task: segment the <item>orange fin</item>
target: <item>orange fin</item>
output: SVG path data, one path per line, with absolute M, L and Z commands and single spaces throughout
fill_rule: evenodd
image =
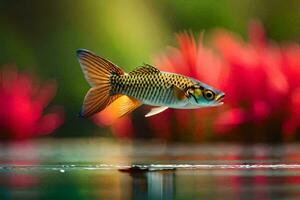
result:
M 83 72 L 87 81 L 92 87 L 88 92 L 85 97 L 82 108 L 80 114 L 81 117 L 88 117 L 102 110 L 106 107 L 117 98 L 121 95 L 110 96 L 110 92 L 111 86 L 109 78 L 110 78 L 111 74 L 121 75 L 125 72 L 114 64 L 107 60 L 98 56 L 91 52 L 86 50 L 77 50 L 77 56 Z
M 88 117 L 96 113 L 101 111 L 114 101 L 114 100 L 118 98 L 119 95 L 111 96 L 108 95 L 110 94 L 106 92 L 107 88 L 103 87 L 98 87 L 100 88 L 91 88 L 87 93 L 84 99 L 84 100 L 81 111 L 80 111 L 79 115 L 84 118 Z
M 183 90 L 178 87 L 174 85 L 173 86 L 173 87 L 175 98 L 176 96 L 179 100 L 183 100 L 187 98 L 186 94 Z
M 169 108 L 165 106 L 161 106 L 163 107 L 156 107 L 151 109 L 151 111 L 146 114 L 145 117 L 148 117 L 153 116 L 162 112 L 166 110 L 167 109 Z
M 118 118 L 130 113 L 131 112 L 137 108 L 142 105 L 142 102 L 134 98 L 130 97 L 126 95 L 123 95 L 119 97 L 113 102 L 111 104 L 107 109 L 108 110 L 115 113 L 115 117 Z
M 114 73 L 120 75 L 124 74 L 124 71 L 116 65 L 109 61 L 103 58 L 98 56 L 88 50 L 80 49 L 78 50 L 77 51 L 77 56 L 83 72 L 87 81 L 92 87 L 101 85 L 105 84 L 109 84 L 109 76 Z

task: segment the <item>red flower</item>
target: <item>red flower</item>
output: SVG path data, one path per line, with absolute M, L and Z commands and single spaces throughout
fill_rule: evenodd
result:
M 1 131 L 0 138 L 7 139 L 23 139 L 48 134 L 52 132 L 63 123 L 63 111 L 58 108 L 43 116 L 43 111 L 50 101 L 54 96 L 56 92 L 56 83 L 52 81 L 48 82 L 41 87 L 33 83 L 33 78 L 30 76 L 25 74 L 19 73 L 14 69 L 5 68 L 0 71 L 0 129 Z
M 214 43 L 219 52 L 224 60 L 223 66 L 229 66 L 229 72 L 224 85 L 224 90 L 227 95 L 227 102 L 229 109 L 218 117 L 216 121 L 217 129 L 223 132 L 229 128 L 238 128 L 239 125 L 248 124 L 248 129 L 254 133 L 265 134 L 272 138 L 272 134 L 284 134 L 280 137 L 288 136 L 295 133 L 300 124 L 299 99 L 300 83 L 299 79 L 300 75 L 300 59 L 300 49 L 299 45 L 292 45 L 280 46 L 274 43 L 268 43 L 265 38 L 262 26 L 257 21 L 250 24 L 249 37 L 250 35 L 250 43 L 244 42 L 234 35 L 223 31 L 218 32 L 214 36 Z M 239 110 L 238 114 L 234 114 L 236 118 L 242 119 L 237 123 L 229 117 L 224 117 L 236 110 Z M 259 130 L 260 128 L 264 131 Z

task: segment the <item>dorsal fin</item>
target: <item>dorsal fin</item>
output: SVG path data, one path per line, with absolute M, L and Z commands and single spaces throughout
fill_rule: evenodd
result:
M 149 74 L 156 73 L 160 73 L 160 70 L 155 67 L 148 64 L 144 64 L 143 66 L 138 67 L 129 73 L 130 75 L 139 74 Z

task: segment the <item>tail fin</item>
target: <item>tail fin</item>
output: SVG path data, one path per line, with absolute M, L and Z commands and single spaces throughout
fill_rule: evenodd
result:
M 102 110 L 120 96 L 117 95 L 111 96 L 109 92 L 111 88 L 109 78 L 111 74 L 116 74 L 120 75 L 124 74 L 124 71 L 106 59 L 102 58 L 87 50 L 79 49 L 77 52 L 77 56 L 83 72 L 87 81 L 92 88 L 88 91 L 84 99 L 83 105 L 80 114 L 81 117 L 88 117 Z

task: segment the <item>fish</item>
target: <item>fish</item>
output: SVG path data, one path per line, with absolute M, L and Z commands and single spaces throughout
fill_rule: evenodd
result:
M 86 80 L 91 87 L 84 98 L 82 107 L 79 116 L 85 118 L 89 117 L 103 110 L 113 104 L 117 105 L 117 116 L 121 117 L 131 112 L 144 104 L 149 105 L 154 107 L 144 117 L 148 117 L 156 115 L 170 108 L 177 109 L 195 109 L 205 107 L 209 107 L 222 105 L 225 93 L 216 89 L 198 80 L 179 74 L 161 71 L 157 68 L 148 64 L 143 64 L 132 71 L 128 73 L 107 59 L 103 58 L 88 50 L 82 49 L 77 49 L 77 57 Z

